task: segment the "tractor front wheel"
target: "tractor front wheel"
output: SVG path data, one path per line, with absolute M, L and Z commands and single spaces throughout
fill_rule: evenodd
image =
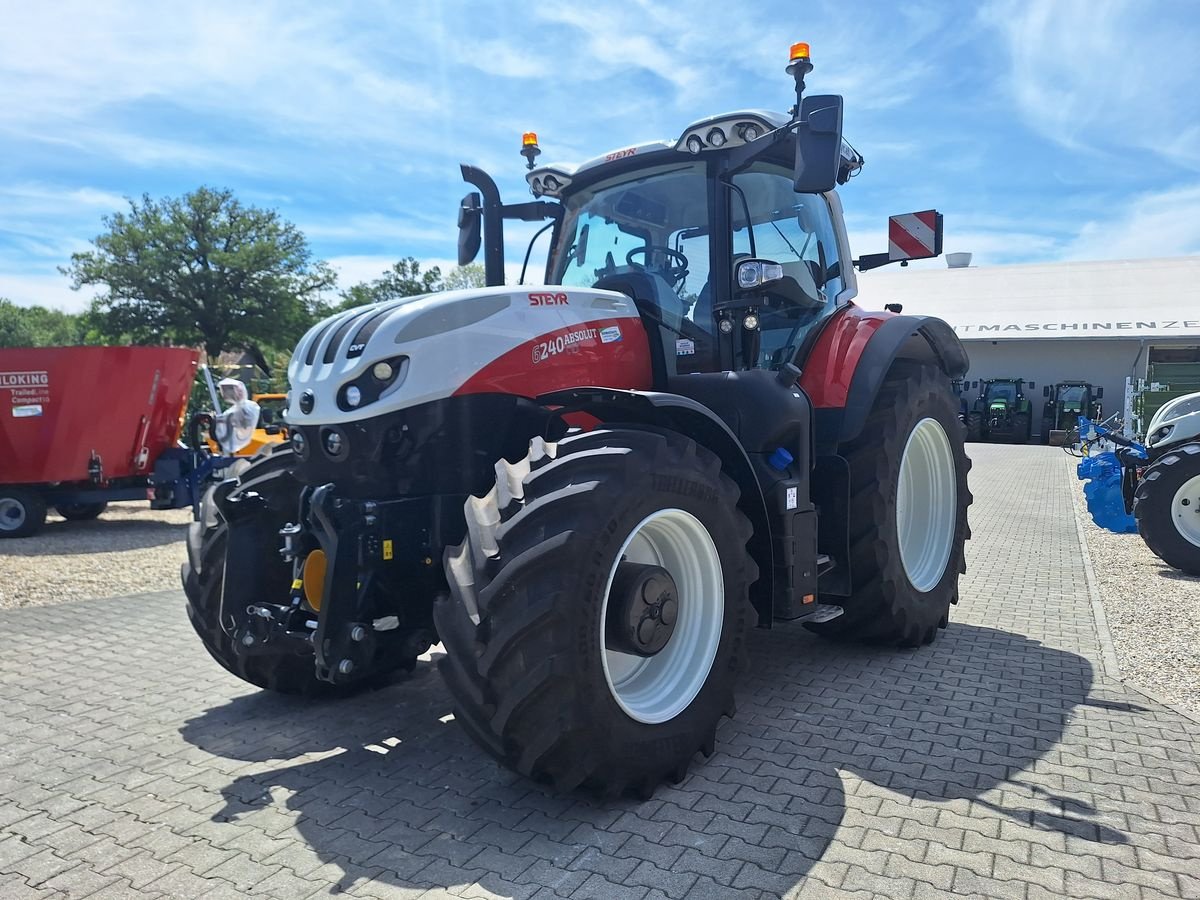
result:
M 979 442 L 983 440 L 982 431 L 982 415 L 977 412 L 972 412 L 967 414 L 966 425 L 966 441 L 971 442 Z
M 1139 532 L 1149 549 L 1170 566 L 1191 575 L 1200 575 L 1200 444 L 1190 443 L 1169 451 L 1145 470 L 1134 495 L 1133 512 Z
M 1021 444 L 1027 444 L 1031 436 L 1031 419 L 1028 413 L 1017 413 L 1013 419 L 1013 426 L 1012 443 Z
M 712 753 L 718 721 L 733 712 L 733 679 L 745 660 L 744 636 L 754 616 L 747 593 L 758 572 L 745 547 L 753 529 L 737 507 L 739 492 L 714 455 L 677 433 L 600 429 L 548 445 L 537 439 L 521 463 L 497 462 L 497 485 L 487 496 L 466 503 L 468 535 L 463 544 L 446 552 L 446 571 L 452 594 L 435 605 L 435 620 L 447 654 L 439 665 L 455 702 L 456 718 L 479 744 L 508 767 L 562 792 L 580 787 L 612 796 L 633 792 L 646 796 L 664 779 L 681 779 L 697 750 Z
M 0 487 L 0 539 L 32 536 L 41 530 L 45 522 L 48 507 L 41 495 L 34 490 L 17 487 Z
M 958 578 L 965 569 L 964 545 L 970 534 L 966 513 L 972 498 L 966 481 L 971 462 L 966 456 L 949 380 L 936 368 L 900 361 L 890 371 L 859 437 L 840 449 L 850 466 L 851 596 L 846 600 L 842 617 L 806 626 L 826 636 L 908 647 L 930 644 L 947 621 L 950 606 L 958 601 Z

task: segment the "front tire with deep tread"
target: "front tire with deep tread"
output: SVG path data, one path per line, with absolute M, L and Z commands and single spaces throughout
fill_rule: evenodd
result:
M 971 536 L 966 514 L 972 498 L 966 481 L 971 462 L 964 452 L 963 431 L 958 425 L 954 398 L 948 378 L 935 367 L 900 360 L 891 368 L 859 437 L 839 448 L 850 466 L 851 595 L 844 603 L 844 614 L 827 622 L 805 626 L 823 636 L 903 647 L 929 645 L 947 624 L 950 605 L 959 602 L 958 581 L 965 568 L 965 541 Z M 926 419 L 933 419 L 945 434 L 954 462 L 954 526 L 948 557 L 939 578 L 925 591 L 913 586 L 901 556 L 897 503 L 902 458 L 911 436 Z
M 679 434 L 639 429 L 597 429 L 548 445 L 536 438 L 527 457 L 518 463 L 497 462 L 497 486 L 485 497 L 467 502 L 468 535 L 463 544 L 446 552 L 446 569 L 452 595 L 435 604 L 435 621 L 447 654 L 439 665 L 455 702 L 456 718 L 478 744 L 511 769 L 563 792 L 581 787 L 613 797 L 631 792 L 647 797 L 662 780 L 682 778 L 697 750 L 711 754 L 720 717 L 732 714 L 734 677 L 745 661 L 745 634 L 754 617 L 747 590 L 759 573 L 745 548 L 753 528 L 738 507 L 739 491 L 713 454 Z M 606 671 L 613 658 L 606 649 L 602 610 L 619 552 L 647 521 L 661 514 L 699 523 L 719 555 L 720 625 L 712 634 L 712 663 L 699 675 L 691 701 L 662 721 L 635 720 Z M 700 607 L 681 582 L 678 625 L 662 654 L 686 632 L 682 623 Z
M 1133 513 L 1140 534 L 1149 549 L 1166 564 L 1190 575 L 1200 575 L 1200 545 L 1193 542 L 1200 539 L 1200 443 L 1189 443 L 1168 451 L 1144 471 L 1134 495 Z M 1191 522 L 1183 518 L 1195 516 Z

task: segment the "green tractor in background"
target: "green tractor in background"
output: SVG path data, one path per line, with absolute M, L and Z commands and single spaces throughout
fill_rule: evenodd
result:
M 1069 443 L 1068 436 L 1077 426 L 1078 416 L 1085 416 L 1094 421 L 1101 421 L 1101 401 L 1104 389 L 1082 381 L 1065 381 L 1057 384 L 1044 386 L 1043 393 L 1045 400 L 1042 413 L 1041 442 L 1059 447 Z
M 1032 415 L 1030 402 L 1023 393 L 1023 387 L 1035 388 L 1035 384 L 1018 379 L 987 379 L 972 383 L 972 387 L 978 386 L 980 392 L 967 415 L 967 440 L 975 442 L 986 441 L 999 441 L 1011 443 L 1027 443 L 1031 436 Z

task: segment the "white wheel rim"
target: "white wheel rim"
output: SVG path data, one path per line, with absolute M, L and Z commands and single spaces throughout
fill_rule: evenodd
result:
M 909 582 L 918 592 L 929 592 L 941 581 L 953 548 L 957 511 L 957 490 L 955 461 L 951 444 L 941 424 L 933 418 L 924 418 L 914 427 L 905 446 L 900 466 L 896 510 L 898 539 L 901 560 Z
M 1176 492 L 1172 501 L 1171 510 L 1172 519 L 1176 529 L 1183 538 L 1192 544 L 1200 547 L 1200 475 L 1196 475 L 1185 482 Z
M 621 547 L 610 570 L 601 611 L 600 637 L 604 675 L 612 697 L 626 714 L 640 723 L 655 724 L 669 721 L 683 712 L 697 696 L 707 680 L 720 643 L 724 607 L 722 567 L 718 551 L 707 529 L 695 516 L 681 509 L 669 509 L 656 512 L 637 525 Z M 678 591 L 679 607 L 675 628 L 665 647 L 653 657 L 641 657 L 607 649 L 603 641 L 608 612 L 609 594 L 618 567 L 622 560 L 663 567 L 672 575 Z
M 15 531 L 22 527 L 26 519 L 26 512 L 23 504 L 13 498 L 0 498 L 0 530 L 7 531 Z

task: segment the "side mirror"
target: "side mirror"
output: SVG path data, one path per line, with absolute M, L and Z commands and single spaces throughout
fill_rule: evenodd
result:
M 980 381 L 976 380 L 970 383 L 971 390 L 972 389 L 978 389 L 979 387 L 979 382 Z
M 802 98 L 796 130 L 794 173 L 794 188 L 797 193 L 818 193 L 832 190 L 836 185 L 841 162 L 843 107 L 843 98 L 839 95 L 810 95 Z
M 461 200 L 458 217 L 458 265 L 464 266 L 472 262 L 477 255 L 481 244 L 482 206 L 480 194 L 476 192 L 470 192 Z
M 889 236 L 888 261 L 893 262 L 937 257 L 942 254 L 943 234 L 943 215 L 933 209 L 889 217 Z
M 1048 385 L 1043 386 L 1043 398 L 1050 398 L 1050 389 Z
M 1103 387 L 1097 387 L 1095 391 L 1095 398 L 1098 400 L 1103 398 L 1104 392 Z
M 1027 384 L 1030 390 L 1035 390 L 1036 386 L 1035 382 L 1031 381 L 1030 380 Z

